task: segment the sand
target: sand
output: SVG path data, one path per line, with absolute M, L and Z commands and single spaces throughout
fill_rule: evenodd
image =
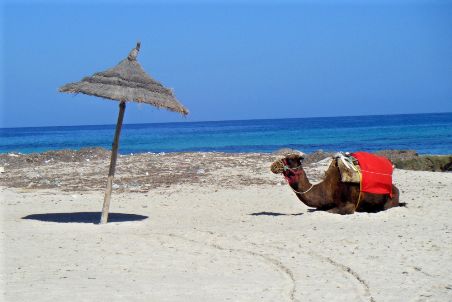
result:
M 4 301 L 452 301 L 452 173 L 395 170 L 394 179 L 401 192 L 401 201 L 408 205 L 377 213 L 358 213 L 346 216 L 311 211 L 298 200 L 279 175 L 270 174 L 269 167 L 273 156 L 209 154 L 170 155 L 173 160 L 161 164 L 179 172 L 173 181 L 157 179 L 150 169 L 146 175 L 146 167 L 156 154 L 144 155 L 120 158 L 118 174 L 110 211 L 113 222 L 103 225 L 96 225 L 103 197 L 101 176 L 94 176 L 107 171 L 105 158 L 70 162 L 55 161 L 5 168 L 5 173 L 0 173 L 1 222 L 1 288 Z M 308 175 L 319 177 L 322 165 L 307 166 Z M 142 176 L 132 184 L 132 174 Z M 32 186 L 26 183 L 34 178 Z M 10 180 L 27 179 L 21 182 Z

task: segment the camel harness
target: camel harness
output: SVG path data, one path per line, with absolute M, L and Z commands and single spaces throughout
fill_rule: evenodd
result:
M 305 173 L 303 169 L 301 163 L 298 167 L 290 168 L 287 164 L 285 159 L 282 160 L 283 166 L 283 170 L 284 170 L 283 174 L 291 189 L 296 193 L 302 195 L 307 193 L 312 189 L 314 185 L 312 183 L 311 186 L 308 190 L 301 192 L 294 190 L 290 184 L 298 182 L 299 175 Z M 286 175 L 289 173 L 285 173 L 288 171 L 294 175 Z

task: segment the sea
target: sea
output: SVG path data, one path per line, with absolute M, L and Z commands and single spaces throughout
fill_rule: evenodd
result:
M 308 118 L 244 120 L 197 122 L 126 124 L 122 128 L 119 153 L 123 154 L 153 152 L 185 152 L 208 151 L 236 153 L 243 152 L 256 152 L 269 153 L 284 148 L 296 149 L 306 153 L 318 150 L 329 151 L 373 151 L 389 149 L 415 150 L 420 154 L 452 154 L 452 113 L 440 113 L 438 114 L 414 114 Z M 0 128 L 0 153 L 30 153 L 66 149 L 76 150 L 88 147 L 102 147 L 110 150 L 116 125 L 94 125 L 86 126 L 36 127 L 18 128 Z

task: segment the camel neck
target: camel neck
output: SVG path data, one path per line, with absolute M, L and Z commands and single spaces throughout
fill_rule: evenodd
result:
M 304 170 L 303 171 L 303 172 L 298 175 L 298 181 L 291 183 L 290 185 L 295 191 L 300 192 L 304 192 L 310 189 L 312 186 Z
M 291 184 L 291 186 L 295 191 L 300 192 L 307 192 L 305 193 L 295 193 L 301 201 L 308 206 L 317 208 L 322 206 L 324 202 L 323 198 L 323 194 L 319 194 L 319 190 L 322 186 L 322 183 L 316 185 L 312 185 L 307 176 L 305 172 L 300 175 L 298 182 Z

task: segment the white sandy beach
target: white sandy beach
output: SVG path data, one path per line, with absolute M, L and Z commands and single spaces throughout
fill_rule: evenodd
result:
M 110 213 L 145 215 L 145 219 L 114 222 L 103 225 L 92 224 L 94 220 L 82 212 L 100 212 L 103 196 L 102 190 L 66 191 L 56 188 L 21 188 L 1 187 L 2 228 L 1 232 L 2 256 L 1 288 L 4 301 L 379 301 L 452 301 L 452 173 L 395 170 L 394 181 L 401 191 L 401 201 L 408 205 L 377 213 L 358 213 L 346 216 L 311 211 L 297 199 L 288 186 L 281 184 L 281 176 L 270 174 L 269 160 L 256 163 L 256 169 L 234 169 L 221 166 L 205 175 L 211 179 L 230 178 L 237 181 L 224 186 L 220 182 L 200 180 L 192 183 L 175 183 L 168 187 L 162 186 L 144 192 L 114 191 Z M 257 176 L 266 181 L 247 184 L 238 179 Z M 37 221 L 22 217 L 44 213 Z M 65 218 L 76 222 L 64 223 Z M 8 171 L 0 177 L 8 178 Z M 122 172 L 118 171 L 118 184 Z

